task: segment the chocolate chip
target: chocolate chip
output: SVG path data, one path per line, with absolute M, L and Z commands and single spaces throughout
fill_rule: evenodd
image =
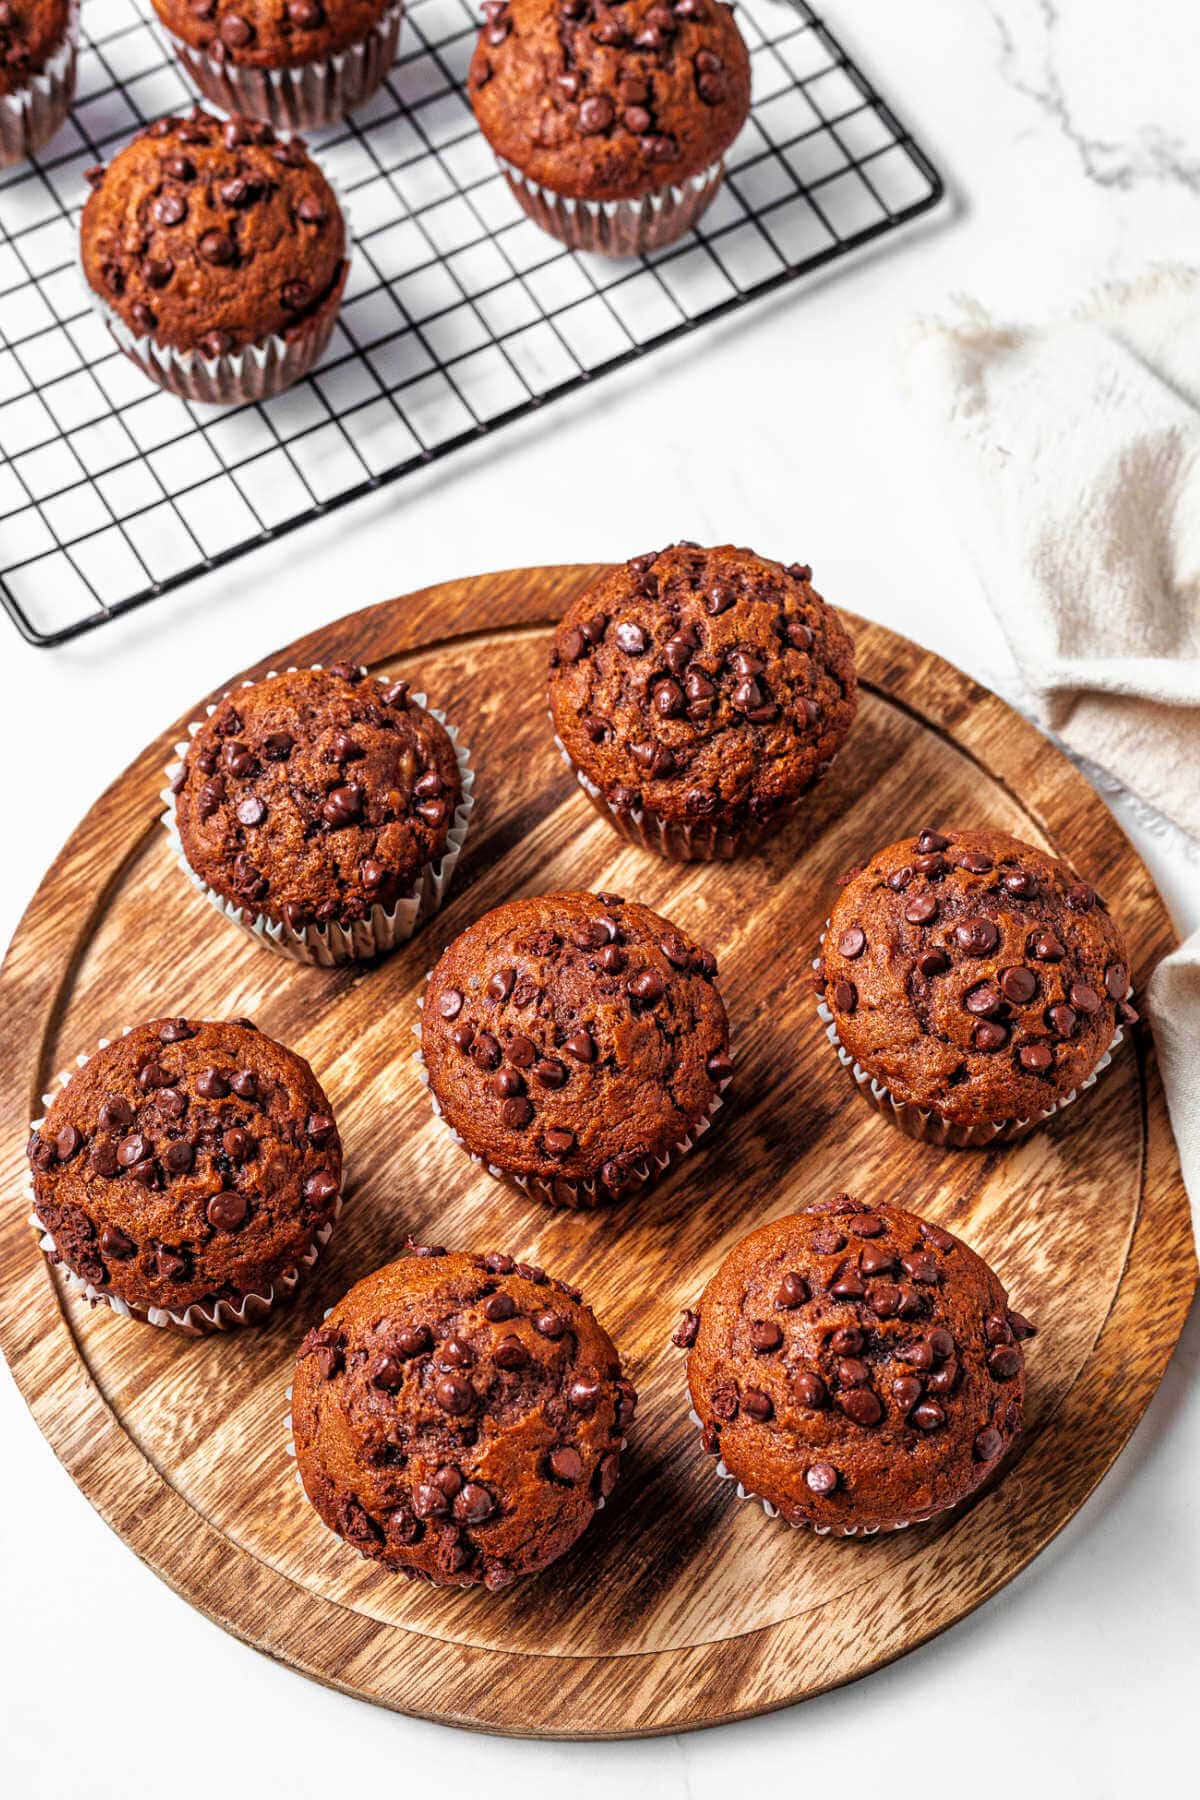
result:
M 494 1362 L 501 1368 L 510 1371 L 524 1367 L 529 1360 L 529 1353 L 520 1338 L 512 1334 L 501 1339 L 494 1348 L 492 1353 Z
M 1070 1003 L 1078 1011 L 1090 1017 L 1100 1010 L 1102 1003 L 1100 996 L 1092 986 L 1083 982 L 1076 982 L 1070 987 L 1069 994 Z
M 579 1480 L 583 1472 L 583 1463 L 579 1451 L 572 1446 L 559 1446 L 550 1452 L 547 1460 L 549 1471 L 555 1480 L 568 1484 L 573 1484 Z
M 763 1423 L 772 1417 L 774 1410 L 773 1404 L 769 1396 L 761 1390 L 748 1387 L 743 1392 L 741 1400 L 742 1408 L 747 1415 Z
M 436 1402 L 443 1410 L 453 1415 L 462 1415 L 470 1410 L 475 1400 L 474 1390 L 468 1378 L 458 1374 L 445 1373 L 435 1382 L 433 1391 Z
M 108 1096 L 99 1109 L 98 1122 L 102 1130 L 112 1131 L 123 1129 L 132 1123 L 135 1115 L 132 1106 L 121 1096 Z
M 312 1205 L 323 1206 L 335 1197 L 339 1185 L 337 1180 L 328 1170 L 318 1170 L 307 1177 L 303 1185 L 303 1195 Z
M 898 1349 L 896 1353 L 899 1360 L 915 1368 L 926 1371 L 934 1368 L 935 1356 L 932 1346 L 928 1340 L 919 1339 Z
M 492 1495 L 486 1487 L 476 1482 L 466 1482 L 454 1498 L 453 1511 L 455 1519 L 461 1523 L 470 1525 L 482 1523 L 493 1515 L 496 1509 L 496 1503 Z
M 813 1251 L 821 1255 L 837 1254 L 845 1248 L 847 1240 L 844 1235 L 833 1229 L 821 1228 L 813 1234 L 811 1241 Z
M 894 1380 L 892 1386 L 892 1394 L 898 1405 L 906 1412 L 914 1406 L 923 1396 L 923 1384 L 919 1378 L 912 1376 L 902 1376 Z
M 124 1231 L 114 1224 L 106 1223 L 100 1230 L 99 1243 L 102 1254 L 110 1259 L 127 1260 L 136 1253 L 136 1244 Z
M 1034 958 L 1041 961 L 1052 962 L 1060 961 L 1065 955 L 1065 947 L 1053 933 L 1048 931 L 1036 934 L 1030 944 L 1029 949 Z
M 112 1179 L 118 1172 L 118 1165 L 115 1146 L 110 1138 L 99 1138 L 93 1143 L 89 1155 L 89 1165 L 93 1172 L 103 1178 Z
M 568 1404 L 575 1411 L 588 1415 L 594 1412 L 603 1394 L 603 1387 L 599 1381 L 586 1377 L 578 1377 L 571 1384 L 567 1393 Z
M 225 232 L 215 229 L 209 229 L 200 236 L 197 245 L 198 254 L 206 261 L 216 266 L 227 266 L 234 261 L 236 253 L 233 241 Z
M 1028 1072 L 1038 1074 L 1044 1073 L 1052 1067 L 1054 1058 L 1051 1049 L 1043 1043 L 1035 1043 L 1021 1046 L 1017 1052 L 1017 1059 L 1021 1067 Z
M 946 1418 L 944 1410 L 936 1401 L 924 1400 L 911 1411 L 910 1421 L 924 1431 L 931 1431 L 945 1424 Z
M 245 1196 L 234 1190 L 225 1190 L 216 1194 L 210 1199 L 206 1208 L 206 1218 L 215 1230 L 233 1231 L 244 1222 L 248 1211 L 248 1204 Z
M 922 1221 L 920 1225 L 921 1235 L 936 1248 L 945 1254 L 955 1249 L 957 1240 L 949 1233 L 938 1226 Z
M 177 1139 L 168 1144 L 163 1153 L 163 1161 L 166 1168 L 171 1174 L 180 1174 L 189 1172 L 194 1164 L 195 1148 L 187 1139 Z
M 832 996 L 834 1004 L 841 1013 L 852 1014 L 856 1010 L 858 997 L 857 990 L 855 984 L 845 979 L 840 979 L 833 985 Z
M 638 972 L 627 984 L 627 991 L 632 998 L 647 1006 L 652 1006 L 662 999 L 665 993 L 665 984 L 662 976 L 656 969 L 647 968 Z
M 686 1308 L 682 1315 L 681 1322 L 672 1336 L 671 1342 L 680 1349 L 689 1349 L 696 1343 L 700 1327 L 700 1318 L 698 1313 Z
M 451 1020 L 457 1017 L 464 1003 L 464 996 L 459 990 L 451 988 L 443 991 L 437 1002 L 439 1014 L 446 1020 Z
M 870 1388 L 854 1388 L 837 1396 L 837 1403 L 841 1411 L 854 1423 L 865 1428 L 877 1425 L 883 1417 L 883 1407 L 877 1395 Z
M 950 959 L 944 950 L 934 948 L 921 952 L 916 959 L 916 967 L 920 974 L 927 979 L 944 972 L 950 967 Z
M 528 1098 L 523 1096 L 514 1096 L 503 1100 L 500 1109 L 502 1122 L 506 1127 L 516 1130 L 525 1129 L 533 1119 L 534 1109 Z
M 645 633 L 640 626 L 630 623 L 621 623 L 616 630 L 616 639 L 618 647 L 627 655 L 637 655 L 645 650 L 647 641 Z
M 889 1318 L 897 1316 L 901 1312 L 902 1296 L 900 1288 L 891 1282 L 873 1285 L 867 1300 L 876 1316 L 882 1318 Z
M 1073 1008 L 1066 1004 L 1057 1004 L 1049 1009 L 1047 1017 L 1050 1026 L 1060 1038 L 1069 1039 L 1075 1032 L 1078 1022 L 1078 1016 Z
M 499 1042 L 490 1032 L 480 1032 L 474 1037 L 470 1050 L 471 1057 L 478 1067 L 485 1070 L 497 1068 L 501 1054 Z
M 156 1269 L 160 1278 L 167 1281 L 179 1281 L 186 1278 L 188 1271 L 187 1258 L 161 1245 L 155 1252 Z
M 955 1341 L 951 1333 L 943 1327 L 936 1327 L 929 1332 L 927 1341 L 934 1357 L 940 1360 L 944 1360 L 952 1355 L 955 1349 Z
M 1019 1350 L 1010 1346 L 999 1346 L 992 1350 L 987 1359 L 987 1366 L 991 1375 L 998 1381 L 1007 1381 L 1012 1379 L 1019 1373 L 1021 1366 L 1021 1356 Z
M 365 791 L 357 784 L 344 784 L 331 790 L 321 808 L 322 817 L 332 828 L 342 828 L 355 822 L 361 815 Z
M 561 1339 L 566 1333 L 568 1329 L 567 1321 L 559 1314 L 550 1309 L 535 1316 L 532 1322 L 535 1330 L 541 1335 L 553 1341 Z
M 181 195 L 167 190 L 156 198 L 151 207 L 151 216 L 156 223 L 168 228 L 176 226 L 183 222 L 187 215 L 188 207 L 186 199 Z
M 909 923 L 919 925 L 927 924 L 935 918 L 938 910 L 938 902 L 934 896 L 926 893 L 922 893 L 914 896 L 905 906 L 904 917 Z
M 862 928 L 856 925 L 849 928 L 843 932 L 838 941 L 838 951 L 845 958 L 853 960 L 860 956 L 866 948 L 866 936 Z
M 775 1307 L 780 1310 L 788 1310 L 805 1303 L 810 1297 L 810 1290 L 807 1282 L 798 1273 L 788 1272 L 783 1276 L 774 1301 Z
M 965 954 L 975 957 L 983 957 L 994 951 L 999 942 L 999 932 L 991 920 L 979 916 L 960 921 L 954 928 L 955 941 Z
M 819 1410 L 825 1407 L 828 1397 L 826 1386 L 820 1375 L 810 1371 L 805 1371 L 796 1375 L 792 1385 L 792 1391 L 799 1405 L 809 1410 Z
M 532 1072 L 533 1077 L 541 1086 L 553 1089 L 558 1089 L 565 1085 L 568 1078 L 568 1070 L 562 1062 L 555 1058 L 543 1058 L 534 1065 Z
M 762 1354 L 777 1350 L 783 1341 L 783 1334 L 778 1324 L 770 1320 L 753 1322 L 750 1326 L 749 1339 L 752 1350 L 757 1354 Z
M 543 1135 L 547 1151 L 554 1155 L 561 1156 L 569 1154 L 575 1147 L 576 1139 L 573 1131 L 567 1128 L 551 1127 L 546 1129 Z
M 267 807 L 261 799 L 255 796 L 248 796 L 238 803 L 236 810 L 236 817 L 241 824 L 247 827 L 256 827 L 262 824 L 267 816 Z
M 486 991 L 490 999 L 497 1003 L 501 1003 L 507 1000 L 512 991 L 515 981 L 515 970 L 509 966 L 496 971 L 488 981 Z
M 117 1147 L 117 1161 L 122 1168 L 131 1169 L 147 1156 L 148 1146 L 146 1138 L 141 1133 L 135 1133 L 121 1139 Z
M 837 1490 L 840 1478 L 837 1469 L 829 1462 L 818 1462 L 809 1467 L 805 1475 L 806 1484 L 815 1495 L 825 1497 Z
M 575 1060 L 588 1065 L 596 1060 L 596 1047 L 592 1038 L 586 1030 L 580 1029 L 571 1034 L 563 1043 L 562 1049 Z
M 859 1258 L 859 1268 L 862 1275 L 871 1276 L 892 1272 L 895 1267 L 895 1256 L 884 1246 L 869 1244 L 861 1252 Z
M 1000 1453 L 1003 1447 L 1003 1440 L 999 1431 L 992 1427 L 986 1427 L 977 1434 L 974 1440 L 973 1450 L 976 1460 L 983 1462 L 993 1461 Z
M 1004 1002 L 1001 992 L 993 983 L 984 982 L 967 991 L 963 999 L 963 1004 L 966 1010 L 976 1016 L 989 1017 L 1003 1009 Z
M 234 1094 L 246 1101 L 254 1100 L 257 1096 L 257 1081 L 253 1071 L 243 1069 L 234 1072 L 230 1078 L 230 1086 Z
M 865 1341 L 863 1332 L 857 1326 L 845 1326 L 834 1331 L 829 1339 L 830 1347 L 836 1355 L 843 1357 L 855 1357 L 862 1349 Z
M 1107 968 L 1104 979 L 1105 989 L 1110 998 L 1115 1001 L 1123 999 L 1129 987 L 1128 971 L 1123 963 L 1114 963 Z
M 1008 1029 L 1003 1023 L 988 1020 L 979 1022 L 973 1029 L 972 1040 L 975 1047 L 982 1052 L 991 1052 L 1003 1048 L 1008 1041 L 1009 1034 Z
M 867 1291 L 858 1276 L 851 1271 L 847 1271 L 836 1279 L 829 1289 L 830 1296 L 841 1300 L 862 1299 Z
M 1024 967 L 1014 967 L 1004 971 L 1000 979 L 1000 985 L 1003 995 L 1014 1004 L 1023 1005 L 1028 1004 L 1036 995 L 1038 988 L 1038 978 L 1032 970 Z
M 869 1371 L 866 1364 L 859 1359 L 850 1357 L 839 1360 L 837 1367 L 837 1377 L 840 1388 L 850 1388 L 867 1385 L 869 1379 Z

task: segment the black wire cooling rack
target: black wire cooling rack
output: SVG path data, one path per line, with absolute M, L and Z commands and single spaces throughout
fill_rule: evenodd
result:
M 475 125 L 463 88 L 480 17 L 462 0 L 410 0 L 398 59 L 385 88 L 352 118 L 310 140 L 347 199 L 356 249 L 339 323 L 319 369 L 268 403 L 221 410 L 188 404 L 157 389 L 122 355 L 87 306 L 75 255 L 85 167 L 106 159 L 141 124 L 192 101 L 183 76 L 136 0 L 85 0 L 76 102 L 69 122 L 41 156 L 0 175 L 0 598 L 23 635 L 41 646 L 62 642 L 459 447 L 896 228 L 933 206 L 943 191 L 937 169 L 803 0 L 740 0 L 737 17 L 753 58 L 753 113 L 727 161 L 728 179 L 695 233 L 650 259 L 619 262 L 567 252 L 519 211 Z

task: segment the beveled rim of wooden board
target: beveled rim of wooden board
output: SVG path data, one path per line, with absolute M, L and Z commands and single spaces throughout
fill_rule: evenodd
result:
M 714 1643 L 567 1658 L 466 1646 L 372 1619 L 298 1585 L 224 1536 L 192 1508 L 127 1433 L 91 1378 L 53 1280 L 35 1278 L 45 1268 L 20 1190 L 26 1119 L 33 1116 L 46 1076 L 46 1049 L 79 949 L 103 914 L 111 881 L 158 824 L 161 770 L 186 720 L 163 733 L 98 800 L 56 858 L 14 935 L 0 980 L 5 1039 L 0 1085 L 8 1127 L 3 1155 L 7 1200 L 0 1231 L 0 1344 L 39 1427 L 85 1496 L 132 1549 L 177 1592 L 231 1633 L 315 1680 L 403 1712 L 479 1730 L 555 1738 L 649 1736 L 763 1713 L 860 1677 L 926 1641 L 982 1603 L 1023 1569 L 1078 1510 L 1125 1444 L 1159 1383 L 1186 1316 L 1197 1274 L 1189 1211 L 1150 1039 L 1137 1041 L 1143 1148 L 1140 1202 L 1123 1274 L 1090 1354 L 1047 1428 L 1034 1437 L 1008 1481 L 980 1500 L 939 1543 L 939 1555 L 906 1565 L 906 1581 L 871 1625 L 824 1646 L 819 1664 L 805 1658 L 805 1612 Z M 1004 788 L 1053 842 L 1089 839 L 1105 865 L 1135 869 L 1143 879 L 1150 955 L 1155 962 L 1175 941 L 1161 897 L 1104 804 L 1071 763 L 1003 702 L 937 657 L 876 624 L 851 617 L 862 684 L 950 742 Z M 347 615 L 261 662 L 244 675 L 353 655 L 371 664 L 427 646 L 552 622 L 600 565 L 567 565 L 454 580 Z M 553 1684 L 553 1718 L 531 1715 L 526 1696 L 531 1666 L 540 1663 Z M 1005 1489 L 1018 1475 L 1020 1503 L 995 1527 Z

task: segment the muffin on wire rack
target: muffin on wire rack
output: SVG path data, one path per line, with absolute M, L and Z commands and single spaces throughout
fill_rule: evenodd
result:
M 910 1136 L 941 1144 L 978 1147 L 1019 1138 L 1043 1123 L 1093 1086 L 1137 1015 L 1130 1003 L 1129 957 L 1120 932 L 1096 890 L 1059 859 L 1003 832 L 984 829 L 927 829 L 880 851 L 846 879 L 826 927 L 816 968 L 820 1020 L 863 1097 Z
M 309 372 L 328 345 L 348 273 L 348 238 L 342 210 L 333 188 L 297 138 L 279 138 L 270 125 L 237 118 L 222 121 L 198 109 L 186 117 L 163 117 L 132 138 L 108 165 L 87 172 L 92 186 L 81 220 L 82 268 L 97 309 L 121 350 L 161 387 L 190 400 L 229 403 L 268 398 Z
M 1023 1342 L 1034 1328 L 1010 1308 L 1004 1288 L 982 1259 L 953 1234 L 887 1201 L 868 1205 L 844 1195 L 752 1231 L 729 1253 L 694 1309 L 686 1311 L 673 1341 L 688 1352 L 687 1373 L 695 1419 L 720 1476 L 738 1483 L 739 1497 L 760 1500 L 768 1513 L 824 1534 L 866 1536 L 923 1521 L 963 1501 L 995 1473 L 1022 1430 L 1025 1393 Z
M 332 124 L 367 101 L 382 84 L 395 58 L 403 15 L 403 0 L 152 0 L 168 44 L 200 91 L 225 111 L 266 121 L 279 128 L 306 130 Z
M 38 152 L 54 135 L 65 121 L 75 90 L 79 13 L 78 0 L 0 0 L 0 169 Z
M 486 21 L 470 66 L 468 89 L 475 115 L 519 204 L 538 224 L 572 248 L 626 257 L 665 247 L 689 230 L 715 198 L 724 174 L 724 156 L 746 121 L 750 100 L 750 61 L 730 7 L 715 0 L 627 0 L 487 0 Z
M 587 1528 L 617 1483 L 625 1432 L 638 1400 L 610 1339 L 576 1289 L 504 1254 L 480 1255 L 414 1247 L 409 1255 L 362 1279 L 301 1342 L 292 1389 L 292 1442 L 303 1490 L 327 1526 L 364 1555 L 402 1574 L 436 1584 L 502 1589 L 559 1559 Z
M 306 1060 L 243 1021 L 217 1022 L 168 1017 L 137 1026 L 100 1046 L 63 1077 L 28 1142 L 35 1219 L 47 1256 L 64 1269 L 74 1290 L 120 1314 L 195 1335 L 263 1322 L 276 1303 L 292 1294 L 328 1239 L 341 1207 L 341 1143 L 330 1104 Z

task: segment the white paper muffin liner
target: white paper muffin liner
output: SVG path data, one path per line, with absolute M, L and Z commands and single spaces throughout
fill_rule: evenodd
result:
M 950 1147 L 982 1148 L 1020 1140 L 1048 1122 L 1094 1086 L 1124 1039 L 1124 1029 L 1118 1022 L 1111 1042 L 1091 1073 L 1074 1090 L 1032 1116 L 971 1124 L 952 1122 L 934 1112 L 897 1099 L 884 1082 L 870 1075 L 843 1045 L 831 1010 L 824 999 L 819 998 L 816 1011 L 827 1037 L 843 1066 L 849 1071 L 858 1090 L 867 1102 L 914 1140 Z M 828 918 L 818 941 L 823 946 L 829 925 Z M 814 972 L 821 972 L 821 957 L 813 960 Z M 1126 1000 L 1132 993 L 1132 985 L 1126 990 Z
M 723 158 L 698 174 L 654 190 L 640 199 L 599 201 L 562 196 L 539 184 L 497 154 L 496 161 L 519 205 L 538 225 L 572 249 L 620 257 L 642 255 L 675 242 L 692 227 L 714 199 L 724 175 Z
M 722 1095 L 732 1079 L 732 1073 L 717 1084 L 717 1090 L 704 1115 L 681 1140 L 664 1153 L 647 1156 L 630 1168 L 628 1180 L 615 1192 L 596 1176 L 584 1180 L 556 1177 L 551 1180 L 506 1171 L 468 1148 L 462 1136 L 445 1118 L 431 1082 L 421 1047 L 422 1031 L 420 1021 L 412 1027 L 419 1046 L 413 1054 L 419 1079 L 428 1092 L 434 1113 L 453 1142 L 466 1152 L 474 1164 L 498 1181 L 510 1182 L 524 1193 L 555 1209 L 586 1210 L 624 1202 L 649 1190 L 664 1174 L 684 1157 L 709 1130 L 723 1103 Z M 418 1009 L 424 1011 L 424 995 L 418 997 Z M 427 983 L 433 971 L 427 971 L 425 978 Z
M 790 1529 L 810 1531 L 819 1536 L 865 1539 L 888 1532 L 899 1531 L 924 1522 L 949 1509 L 943 1508 L 881 1525 L 840 1527 L 833 1524 L 818 1524 L 810 1521 L 788 1519 L 775 1504 L 744 1486 L 719 1457 L 714 1459 L 705 1452 L 713 1462 L 718 1479 L 734 1483 L 738 1500 L 756 1502 L 770 1519 L 781 1519 Z M 689 1418 L 699 1431 L 703 1432 L 703 1422 L 693 1408 L 689 1408 Z
M 165 809 L 162 819 L 173 852 L 191 882 L 223 916 L 266 947 L 300 962 L 331 967 L 384 954 L 409 939 L 440 907 L 465 842 L 474 805 L 474 772 L 470 766 L 470 750 L 458 741 L 458 731 L 440 710 L 428 707 L 426 694 L 412 693 L 411 702 L 427 711 L 444 727 L 454 746 L 462 792 L 441 857 L 420 870 L 412 891 L 389 906 L 375 905 L 367 916 L 346 926 L 335 923 L 309 925 L 300 932 L 224 897 L 204 881 L 189 864 L 179 836 L 172 783 L 181 771 L 188 741 L 176 743 L 174 760 L 166 768 L 167 785 L 160 793 Z M 219 702 L 208 705 L 204 717 L 188 724 L 189 738 L 194 738 Z M 281 671 L 270 671 L 262 680 L 275 679 Z M 248 680 L 240 684 L 242 689 L 260 685 Z M 229 690 L 221 698 L 225 700 L 238 690 Z M 296 673 L 294 665 L 282 673 Z
M 160 19 L 157 26 L 167 48 L 177 58 L 199 91 L 228 113 L 260 119 L 282 129 L 305 130 L 333 124 L 370 98 L 383 82 L 395 60 L 404 12 L 403 0 L 394 0 L 361 41 L 324 59 L 293 67 L 265 68 L 212 59 L 208 53 L 177 38 Z
M 28 83 L 11 93 L 0 95 L 0 168 L 7 167 L 37 152 L 54 136 L 64 122 L 74 96 L 79 18 L 78 0 L 71 0 L 63 41 L 47 60 L 42 69 L 30 77 Z
M 343 1200 L 339 1190 L 332 1218 L 316 1230 L 312 1244 L 294 1264 L 287 1265 L 263 1293 L 244 1292 L 237 1300 L 214 1298 L 192 1303 L 182 1310 L 137 1306 L 94 1286 L 59 1258 L 54 1237 L 32 1209 L 28 1223 L 38 1235 L 40 1248 L 60 1268 L 67 1291 L 94 1304 L 103 1303 L 120 1317 L 133 1318 L 156 1327 L 169 1328 L 189 1337 L 205 1336 L 263 1323 L 276 1305 L 291 1298 L 328 1243 L 341 1212 Z M 76 1072 L 86 1065 L 91 1056 L 79 1053 L 72 1068 L 59 1072 L 55 1077 L 59 1090 L 65 1089 Z M 27 1202 L 36 1207 L 32 1170 L 26 1172 L 22 1191 Z M 56 1096 L 51 1090 L 41 1096 L 47 1112 Z M 98 1039 L 97 1050 L 105 1050 L 115 1039 L 106 1036 Z M 35 1132 L 45 1123 L 45 1114 L 31 1122 L 30 1131 Z M 124 1026 L 118 1035 L 127 1037 L 132 1027 Z
M 602 789 L 579 768 L 555 730 L 553 739 L 562 759 L 595 809 L 626 839 L 673 862 L 728 860 L 752 851 L 786 825 L 808 793 L 831 765 L 824 763 L 801 792 L 786 806 L 758 826 L 735 828 L 716 820 L 679 821 L 663 818 L 645 809 L 618 810 L 608 801 Z

